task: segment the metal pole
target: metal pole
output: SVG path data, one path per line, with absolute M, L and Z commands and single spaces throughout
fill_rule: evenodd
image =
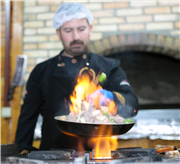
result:
M 8 99 L 8 95 L 10 84 L 10 24 L 11 20 L 10 22 L 11 16 L 11 2 L 8 0 L 7 0 L 3 3 L 5 3 L 5 82 L 4 86 L 5 84 L 4 93 L 4 106 L 9 106 Z

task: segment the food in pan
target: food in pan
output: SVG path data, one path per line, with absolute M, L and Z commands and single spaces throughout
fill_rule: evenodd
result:
M 129 118 L 127 119 L 124 118 L 118 115 L 118 114 L 114 116 L 109 112 L 108 107 L 104 106 L 100 106 L 100 109 L 96 109 L 93 105 L 89 104 L 90 103 L 83 102 L 81 106 L 81 110 L 78 114 L 70 112 L 70 114 L 66 116 L 64 115 L 59 117 L 60 120 L 64 120 L 74 122 L 86 123 L 103 124 L 109 124 L 107 123 L 114 124 L 127 124 L 132 122 Z
M 94 83 L 91 78 L 87 74 L 83 74 L 83 76 L 82 77 L 78 77 L 76 86 L 75 86 L 73 91 L 71 95 L 70 96 L 70 100 L 69 107 L 70 111 L 69 115 L 65 116 L 60 116 L 59 118 L 60 120 L 64 120 L 72 122 L 102 124 L 127 124 L 133 122 L 129 119 L 126 119 L 118 115 L 117 112 L 118 109 L 114 101 L 109 98 L 105 96 L 99 91 L 103 89 L 102 88 L 99 84 Z M 106 74 L 102 72 L 99 77 L 99 80 L 96 81 L 103 82 L 106 78 Z M 105 106 L 100 106 L 100 104 L 102 104 Z M 99 102 L 104 102 L 102 103 Z

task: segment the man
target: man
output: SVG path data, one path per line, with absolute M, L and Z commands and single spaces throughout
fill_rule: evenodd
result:
M 91 22 L 93 18 L 89 10 L 80 4 L 76 3 L 67 3 L 60 6 L 57 10 L 53 19 L 53 25 L 59 38 L 64 46 L 64 50 L 55 57 L 37 65 L 32 72 L 27 83 L 27 88 L 25 97 L 18 123 L 15 142 L 19 145 L 19 152 L 28 152 L 35 149 L 32 146 L 34 130 L 38 115 L 40 114 L 43 116 L 42 135 L 40 149 L 43 150 L 48 150 L 52 148 L 76 148 L 76 138 L 72 139 L 71 137 L 64 134 L 59 130 L 54 120 L 54 116 L 60 116 L 69 114 L 68 102 L 70 102 L 69 98 L 73 91 L 76 81 L 77 76 L 82 76 L 84 72 L 89 74 L 93 80 L 96 79 L 101 71 L 105 73 L 107 77 L 106 81 L 101 84 L 103 90 L 99 90 L 104 96 L 114 100 L 118 108 L 118 114 L 124 117 L 136 116 L 138 109 L 138 102 L 128 82 L 125 74 L 121 68 L 119 67 L 120 63 L 118 60 L 107 58 L 89 52 L 87 48 L 92 31 L 92 27 Z

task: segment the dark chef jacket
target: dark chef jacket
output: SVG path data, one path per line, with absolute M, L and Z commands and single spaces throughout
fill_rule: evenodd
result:
M 40 149 L 43 150 L 48 150 L 52 148 L 76 148 L 78 142 L 76 137 L 73 138 L 65 135 L 58 128 L 54 120 L 54 116 L 58 116 L 65 115 L 69 114 L 68 101 L 69 103 L 69 97 L 73 90 L 75 85 L 75 80 L 79 72 L 83 67 L 87 67 L 94 70 L 97 76 L 99 71 L 104 72 L 107 76 L 106 81 L 101 84 L 104 89 L 111 91 L 115 91 L 120 93 L 125 99 L 125 106 L 122 105 L 120 101 L 118 101 L 117 96 L 113 93 L 114 97 L 114 101 L 118 104 L 118 113 L 120 116 L 127 117 L 133 116 L 137 114 L 138 106 L 138 102 L 136 96 L 135 96 L 131 87 L 126 81 L 124 86 L 119 84 L 123 81 L 127 79 L 127 78 L 124 72 L 120 67 L 120 61 L 115 59 L 107 58 L 86 51 L 86 53 L 73 58 L 77 61 L 72 63 L 72 58 L 62 56 L 62 52 L 58 55 L 44 62 L 37 65 L 32 72 L 27 83 L 26 92 L 19 119 L 17 129 L 15 141 L 19 147 L 19 152 L 25 149 L 33 150 L 32 144 L 33 140 L 34 131 L 37 119 L 39 114 L 43 115 L 42 135 Z M 85 55 L 86 57 L 82 56 Z

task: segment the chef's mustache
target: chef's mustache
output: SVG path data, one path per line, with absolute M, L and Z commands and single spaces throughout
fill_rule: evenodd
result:
M 80 40 L 75 40 L 71 42 L 70 45 L 70 46 L 74 44 L 84 44 L 84 42 Z

